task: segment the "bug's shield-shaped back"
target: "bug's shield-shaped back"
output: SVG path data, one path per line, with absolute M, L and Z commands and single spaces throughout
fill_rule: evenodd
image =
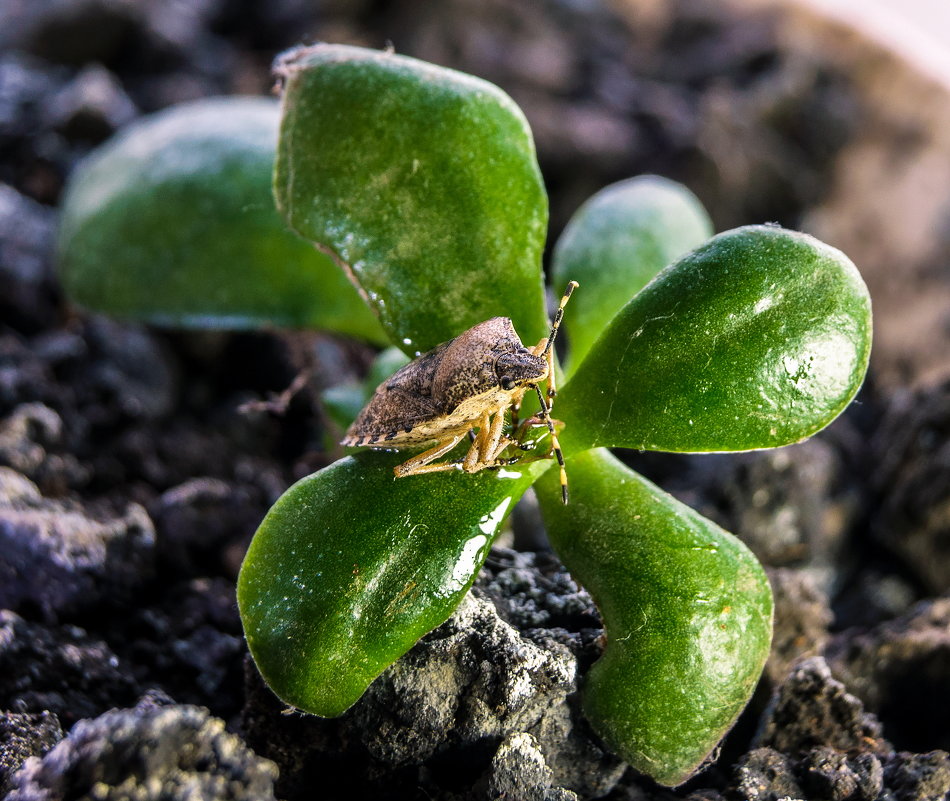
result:
M 453 413 L 463 402 L 495 388 L 498 383 L 497 364 L 501 358 L 519 369 L 521 374 L 529 375 L 532 366 L 524 360 L 533 358 L 521 342 L 509 318 L 496 317 L 474 326 L 453 339 L 418 357 L 380 384 L 370 401 L 351 426 L 342 442 L 346 446 L 373 445 L 398 448 L 414 447 L 436 440 L 440 432 L 461 430 L 477 421 L 478 417 L 453 417 Z

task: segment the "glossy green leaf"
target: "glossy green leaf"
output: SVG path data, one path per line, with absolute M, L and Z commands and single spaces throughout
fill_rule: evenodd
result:
M 661 273 L 620 311 L 560 393 L 555 414 L 567 423 L 561 441 L 567 451 L 602 445 L 666 451 L 735 451 L 779 446 L 802 440 L 824 427 L 846 407 L 860 386 L 866 371 L 871 343 L 871 312 L 868 291 L 852 262 L 839 251 L 807 235 L 771 226 L 749 226 L 720 234 Z
M 547 202 L 528 125 L 518 107 L 497 87 L 474 77 L 398 55 L 346 46 L 319 45 L 290 52 L 277 66 L 284 80 L 284 107 L 275 179 L 277 203 L 293 229 L 335 254 L 369 298 L 393 342 L 408 353 L 424 352 L 495 315 L 511 317 L 524 342 L 538 342 L 546 328 L 540 264 L 547 223 Z
M 469 588 L 505 516 L 539 472 L 549 466 L 544 462 L 474 474 L 442 473 L 394 479 L 392 469 L 407 455 L 366 452 L 341 460 L 293 485 L 272 507 L 252 540 L 238 579 L 238 602 L 248 646 L 263 677 L 279 697 L 292 706 L 323 716 L 338 716 L 358 699 L 372 680 L 426 633 L 447 619 Z
M 700 202 L 685 186 L 658 176 L 641 176 L 616 183 L 601 190 L 582 205 L 565 228 L 555 247 L 552 262 L 552 279 L 555 287 L 565 286 L 571 280 L 578 281 L 582 289 L 571 302 L 569 313 L 569 372 L 581 361 L 615 314 L 663 268 L 708 239 L 713 233 L 711 220 Z
M 760 564 L 740 541 L 621 464 L 605 450 L 595 450 L 576 455 L 570 459 L 571 504 L 562 507 L 556 470 L 548 471 L 536 485 L 551 543 L 574 577 L 589 590 L 603 616 L 606 630 L 606 650 L 589 672 L 582 690 L 583 707 L 590 723 L 610 747 L 639 770 L 668 786 L 682 783 L 698 769 L 749 700 L 769 652 L 772 614 L 771 590 Z
M 59 243 L 59 259 L 64 287 L 83 306 L 117 316 L 176 326 L 249 328 L 274 325 L 324 328 L 377 342 L 386 341 L 377 321 L 341 270 L 325 255 L 290 231 L 274 206 L 271 187 L 279 118 L 278 103 L 265 98 L 223 98 L 184 104 L 138 121 L 94 152 L 72 175 L 63 203 Z

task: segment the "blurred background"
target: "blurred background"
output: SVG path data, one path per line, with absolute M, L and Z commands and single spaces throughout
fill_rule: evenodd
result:
M 250 743 L 266 754 L 273 744 L 245 703 L 244 645 L 232 585 L 248 540 L 269 505 L 291 481 L 326 464 L 317 400 L 301 392 L 283 417 L 241 412 L 245 404 L 285 389 L 295 376 L 291 347 L 268 332 L 224 336 L 180 335 L 77 313 L 63 300 L 54 274 L 57 207 L 67 177 L 81 158 L 134 119 L 178 102 L 222 94 L 272 92 L 271 62 L 284 48 L 318 40 L 384 47 L 483 77 L 506 89 L 529 117 L 551 202 L 551 243 L 580 203 L 601 187 L 636 174 L 655 173 L 683 182 L 701 198 L 719 230 L 768 221 L 811 232 L 851 256 L 871 289 L 876 319 L 872 370 L 857 403 L 819 438 L 779 451 L 659 462 L 639 454 L 647 474 L 743 537 L 772 572 L 778 605 L 775 650 L 768 681 L 779 682 L 800 655 L 822 653 L 883 722 L 888 736 L 900 750 L 950 749 L 950 626 L 950 258 L 950 2 L 944 0 L 409 0 L 0 0 L 0 463 L 39 485 L 33 504 L 61 523 L 62 537 L 133 543 L 81 564 L 82 592 L 59 592 L 65 580 L 24 582 L 21 598 L 0 580 L 0 604 L 29 619 L 0 643 L 0 676 L 26 677 L 26 690 L 0 682 L 0 709 L 51 710 L 66 724 L 135 702 L 145 688 L 159 687 L 180 703 L 199 703 L 237 728 L 243 713 Z M 372 349 L 319 334 L 305 345 L 317 351 L 324 376 L 362 378 Z M 33 528 L 0 525 L 0 532 L 33 554 Z M 75 658 L 76 629 L 59 623 L 80 624 L 102 640 Z M 722 764 L 731 764 L 757 724 L 756 707 Z M 321 748 L 288 727 L 294 748 Z M 327 754 L 346 740 L 328 728 Z M 865 640 L 851 638 L 854 626 L 876 627 Z M 280 726 L 300 723 L 275 711 Z
M 897 50 L 917 67 L 932 73 L 941 80 L 946 81 L 950 64 L 950 6 L 942 0 L 910 0 L 897 4 L 883 0 L 802 0 L 817 10 L 851 23 L 888 46 Z
M 31 201 L 52 207 L 75 160 L 137 115 L 192 98 L 227 93 L 263 93 L 271 90 L 270 63 L 279 51 L 300 42 L 322 40 L 394 47 L 397 51 L 473 73 L 499 84 L 522 106 L 532 125 L 552 202 L 552 239 L 582 200 L 607 183 L 639 173 L 659 173 L 686 183 L 709 208 L 719 229 L 770 220 L 814 233 L 852 255 L 871 287 L 876 310 L 875 376 L 886 385 L 930 383 L 950 370 L 950 224 L 950 7 L 942 0 L 905 0 L 898 9 L 888 0 L 359 0 L 194 0 L 4 0 L 0 5 L 0 180 Z

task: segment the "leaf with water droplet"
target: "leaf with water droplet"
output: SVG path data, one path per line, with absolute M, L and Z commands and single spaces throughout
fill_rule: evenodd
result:
M 831 422 L 851 401 L 864 379 L 871 347 L 871 309 L 868 291 L 855 266 L 843 253 L 805 234 L 770 226 L 750 226 L 719 234 L 662 272 L 620 311 L 558 395 L 557 416 L 566 423 L 561 441 L 566 451 L 602 446 L 685 452 L 736 451 L 785 445 L 807 438 Z
M 277 204 L 293 229 L 332 253 L 363 290 L 394 344 L 411 354 L 426 351 L 492 316 L 509 316 L 525 342 L 536 343 L 547 331 L 540 264 L 547 226 L 547 201 L 530 131 L 522 112 L 506 94 L 486 81 L 389 52 L 339 45 L 319 45 L 292 51 L 277 64 L 284 81 L 283 116 L 275 177 Z
M 256 533 L 244 561 L 238 581 L 238 603 L 250 651 L 269 686 L 288 704 L 321 716 L 336 716 L 352 705 L 381 671 L 407 651 L 420 637 L 447 619 L 470 587 L 504 518 L 548 462 L 538 462 L 470 475 L 458 471 L 394 479 L 392 469 L 407 456 L 366 452 L 341 460 L 293 485 L 273 506 Z
M 595 449 L 571 457 L 571 504 L 562 506 L 557 471 L 551 469 L 535 485 L 551 541 L 568 570 L 589 590 L 603 616 L 606 632 L 606 651 L 588 672 L 581 701 L 589 721 L 610 747 L 639 770 L 668 785 L 680 784 L 697 770 L 748 702 L 769 652 L 773 601 L 766 575 L 753 555 L 739 540 L 630 470 L 605 450 Z

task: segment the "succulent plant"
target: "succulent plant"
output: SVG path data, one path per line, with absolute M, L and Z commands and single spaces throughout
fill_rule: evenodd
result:
M 847 256 L 809 236 L 770 225 L 744 227 L 713 236 L 707 214 L 686 188 L 651 176 L 610 186 L 583 206 L 556 245 L 551 273 L 558 293 L 571 278 L 582 285 L 565 314 L 568 353 L 554 407 L 570 484 L 570 504 L 562 505 L 559 479 L 543 428 L 533 451 L 508 450 L 496 466 L 470 475 L 460 468 L 394 479 L 393 469 L 407 454 L 364 451 L 346 457 L 291 486 L 267 514 L 248 550 L 238 582 L 238 601 L 250 650 L 268 685 L 288 704 L 317 715 L 336 716 L 356 702 L 375 677 L 449 616 L 468 590 L 508 514 L 528 487 L 535 486 L 552 545 L 569 570 L 591 593 L 603 616 L 607 646 L 583 683 L 583 707 L 596 732 L 622 757 L 663 784 L 678 785 L 698 769 L 747 703 L 769 651 L 773 599 L 762 567 L 740 541 L 628 468 L 605 448 L 699 452 L 774 448 L 806 439 L 832 421 L 850 402 L 863 380 L 870 350 L 871 318 L 867 289 Z M 220 99 L 164 112 L 107 144 L 76 175 L 66 199 L 61 238 L 63 281 L 78 302 L 107 312 L 165 324 L 227 326 L 289 325 L 318 327 L 393 345 L 413 359 L 492 317 L 506 317 L 529 346 L 548 333 L 541 257 L 547 229 L 547 201 L 527 121 L 512 100 L 489 82 L 398 55 L 345 46 L 323 45 L 291 51 L 277 62 L 284 90 L 281 108 L 262 100 Z M 340 403 L 338 413 L 353 416 L 354 404 Z

